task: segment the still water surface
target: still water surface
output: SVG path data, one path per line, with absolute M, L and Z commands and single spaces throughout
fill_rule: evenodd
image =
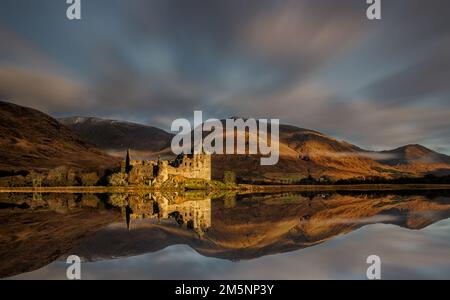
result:
M 291 193 L 244 195 L 207 195 L 202 193 L 129 195 L 125 194 L 101 195 L 61 194 L 0 194 L 1 245 L 0 250 L 0 274 L 2 278 L 23 279 L 66 279 L 66 267 L 65 258 L 69 255 L 79 255 L 82 260 L 81 269 L 82 279 L 366 279 L 367 260 L 368 255 L 377 255 L 382 259 L 382 279 L 450 279 L 450 196 L 448 191 L 411 191 L 399 193 L 389 192 L 365 193 Z

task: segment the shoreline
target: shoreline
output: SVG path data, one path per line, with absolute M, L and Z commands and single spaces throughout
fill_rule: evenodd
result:
M 250 192 L 271 192 L 296 191 L 300 192 L 341 191 L 370 191 L 389 190 L 393 191 L 410 190 L 450 190 L 450 184 L 371 184 L 349 185 L 293 185 L 289 186 L 281 185 L 256 185 L 240 184 L 234 188 L 226 189 L 214 189 L 210 191 Z M 38 192 L 47 193 L 112 193 L 155 192 L 178 192 L 181 190 L 173 189 L 159 189 L 151 187 L 114 187 L 94 186 L 84 187 L 73 186 L 69 187 L 0 187 L 0 193 L 34 193 Z M 186 192 L 191 190 L 182 190 Z

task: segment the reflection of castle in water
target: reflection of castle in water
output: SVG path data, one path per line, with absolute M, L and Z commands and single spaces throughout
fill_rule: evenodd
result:
M 173 196 L 167 196 L 160 193 L 155 193 L 144 196 L 134 195 L 126 195 L 126 201 L 127 205 L 123 207 L 122 212 L 125 216 L 127 227 L 130 228 L 131 220 L 144 219 L 156 219 L 159 221 L 166 219 L 174 220 L 180 226 L 186 226 L 187 229 L 192 229 L 201 236 L 211 227 L 211 199 L 204 196 L 197 197 Z
M 75 253 L 89 261 L 125 257 L 158 251 L 172 245 L 187 244 L 201 255 L 232 260 L 250 259 L 312 247 L 328 241 L 337 236 L 342 236 L 368 225 L 382 223 L 418 230 L 450 217 L 450 191 L 444 190 L 415 191 L 343 192 L 320 192 L 224 195 L 217 199 L 216 195 L 190 191 L 181 193 L 143 195 L 129 194 L 56 194 L 0 193 L 0 202 L 4 224 L 1 238 L 3 264 L 0 268 L 0 276 L 10 276 L 19 272 L 30 271 L 46 265 L 58 257 Z M 122 221 L 117 225 L 120 209 L 133 230 L 127 231 Z M 188 227 L 198 234 L 202 239 L 189 232 Z M 138 222 L 143 219 L 152 218 L 152 222 Z

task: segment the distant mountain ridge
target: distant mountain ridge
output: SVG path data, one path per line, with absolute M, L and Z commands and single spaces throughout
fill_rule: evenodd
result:
M 170 141 L 174 135 L 158 128 L 130 122 L 97 118 L 95 117 L 70 117 L 68 118 L 59 118 L 58 121 L 63 124 L 82 137 L 86 141 L 95 145 L 101 149 L 110 153 L 119 154 L 125 151 L 129 148 L 145 154 L 150 155 L 170 146 Z
M 218 179 L 222 177 L 224 171 L 230 170 L 236 172 L 239 177 L 260 177 L 264 178 L 279 177 L 286 178 L 286 174 L 294 174 L 305 177 L 310 175 L 316 178 L 325 176 L 334 179 L 376 176 L 384 177 L 407 176 L 421 176 L 428 173 L 443 174 L 450 174 L 450 157 L 439 153 L 420 145 L 409 145 L 392 150 L 384 151 L 374 151 L 366 150 L 345 141 L 341 141 L 317 131 L 284 124 L 280 124 L 280 160 L 278 164 L 273 166 L 261 166 L 258 155 L 213 155 L 213 177 Z M 122 155 L 125 149 L 130 148 L 137 158 L 154 158 L 159 154 L 167 156 L 171 155 L 170 145 L 173 134 L 155 127 L 120 121 L 86 117 L 72 117 L 58 120 L 87 140 L 105 151 L 117 151 Z
M 201 255 L 235 261 L 253 259 L 269 255 L 284 253 L 315 246 L 328 241 L 335 237 L 347 234 L 368 225 L 377 223 L 394 224 L 400 227 L 417 230 L 444 219 L 450 217 L 450 205 L 445 202 L 433 201 L 424 196 L 416 195 L 410 197 L 408 201 L 398 201 L 398 195 L 371 196 L 363 195 L 354 196 L 333 194 L 327 197 L 325 201 L 321 194 L 310 197 L 296 196 L 297 201 L 292 201 L 292 194 L 278 195 L 245 197 L 234 207 L 226 206 L 224 201 L 217 199 L 212 203 L 212 225 L 201 239 L 177 224 L 149 222 L 142 220 L 132 220 L 132 230 L 127 230 L 124 225 L 98 231 L 94 237 L 86 239 L 75 251 L 89 261 L 93 261 L 121 257 L 129 257 L 159 251 L 171 245 L 187 244 Z M 110 246 L 107 242 L 113 239 L 119 241 Z
M 55 119 L 37 110 L 6 102 L 0 102 L 0 171 L 10 172 L 33 169 L 43 170 L 63 165 L 81 169 L 94 169 L 117 166 L 126 149 L 130 148 L 134 159 L 154 159 L 158 156 L 173 157 L 170 146 L 173 134 L 156 127 L 128 122 L 90 117 L 76 117 Z M 419 145 L 408 145 L 391 150 L 377 152 L 363 149 L 345 141 L 341 141 L 317 131 L 281 124 L 280 129 L 280 160 L 275 166 L 260 166 L 260 155 L 213 155 L 212 162 L 213 178 L 221 180 L 225 171 L 234 171 L 238 177 L 245 181 L 294 182 L 300 178 L 312 177 L 316 179 L 324 178 L 332 180 L 354 178 L 378 177 L 391 178 L 431 174 L 444 175 L 450 174 L 450 157 Z
M 450 164 L 450 156 L 436 152 L 425 147 L 421 145 L 415 144 L 412 144 L 401 147 L 392 150 L 382 151 L 379 153 L 386 154 L 392 154 L 394 158 L 393 159 L 381 160 L 384 163 L 390 165 L 401 165 L 415 163 L 443 163 Z

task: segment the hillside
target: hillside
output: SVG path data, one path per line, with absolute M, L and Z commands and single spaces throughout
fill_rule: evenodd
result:
M 270 180 L 276 178 L 287 182 L 311 175 L 315 178 L 326 177 L 333 179 L 374 176 L 391 177 L 402 175 L 416 175 L 407 170 L 403 172 L 392 166 L 376 161 L 379 153 L 367 151 L 347 142 L 338 140 L 319 132 L 290 125 L 280 125 L 280 159 L 277 165 L 271 166 L 260 166 L 260 157 L 245 155 L 216 155 L 213 160 L 215 167 L 213 171 L 215 176 L 219 177 L 224 170 L 233 170 L 241 177 L 245 179 L 256 178 Z
M 238 199 L 234 207 L 227 207 L 224 201 L 218 200 L 213 201 L 211 209 L 212 226 L 200 240 L 194 231 L 189 231 L 179 225 L 166 222 L 153 222 L 149 220 L 131 220 L 131 230 L 127 230 L 124 223 L 111 226 L 107 229 L 98 231 L 93 237 L 86 239 L 76 251 L 84 258 L 92 261 L 121 257 L 128 257 L 161 250 L 169 246 L 183 244 L 188 245 L 204 256 L 226 259 L 234 261 L 252 259 L 269 255 L 293 251 L 310 247 L 326 242 L 338 236 L 347 234 L 367 225 L 379 223 L 391 224 L 410 229 L 417 230 L 446 218 L 450 215 L 450 205 L 418 195 L 409 197 L 407 201 L 399 201 L 400 196 L 395 195 L 373 196 L 361 195 L 357 196 L 331 195 L 324 200 L 323 195 L 304 197 L 286 194 L 277 198 L 273 195 Z
M 379 161 L 382 163 L 395 166 L 411 164 L 450 164 L 450 156 L 444 155 L 429 149 L 423 146 L 415 144 L 416 145 L 408 145 L 391 150 L 385 151 L 381 151 L 382 154 L 386 154 L 392 158 Z
M 380 159 L 379 162 L 386 165 L 392 166 L 399 170 L 404 172 L 421 173 L 427 172 L 439 175 L 445 175 L 449 174 L 450 156 L 436 152 L 421 145 L 414 144 L 416 145 L 408 145 L 391 150 L 378 152 L 387 158 L 383 159 Z
M 57 167 L 63 165 L 72 167 L 76 169 L 93 170 L 114 166 L 118 164 L 118 159 L 110 156 L 98 149 L 93 145 L 83 141 L 79 136 L 53 118 L 37 110 L 20 106 L 15 104 L 0 101 L 0 169 L 1 173 L 18 172 L 24 170 L 45 170 Z
M 7 194 L 0 195 L 2 203 L 19 203 L 31 208 L 18 210 L 2 209 L 0 215 L 5 221 L 4 226 L 0 227 L 0 254 L 7 259 L 0 267 L 0 278 L 27 271 L 31 271 L 43 267 L 63 255 L 75 253 L 88 261 L 95 261 L 123 257 L 128 257 L 161 250 L 172 245 L 188 245 L 202 255 L 235 261 L 251 259 L 308 248 L 331 240 L 336 237 L 353 232 L 367 225 L 380 223 L 391 224 L 405 228 L 418 230 L 450 217 L 450 205 L 432 196 L 417 195 L 403 196 L 391 194 L 369 195 L 365 194 L 353 195 L 326 194 L 306 195 L 287 193 L 283 194 L 240 196 L 236 199 L 216 199 L 211 202 L 211 226 L 200 239 L 195 231 L 178 224 L 173 220 L 131 219 L 131 230 L 127 229 L 125 221 L 119 210 L 105 210 L 97 196 L 84 194 L 77 202 L 77 195 L 66 195 L 68 201 L 61 201 L 57 194 L 48 194 L 38 201 L 31 195 L 23 194 L 13 197 Z M 58 243 L 48 243 L 57 239 Z
M 122 155 L 129 148 L 133 149 L 134 156 L 144 157 L 147 156 L 153 156 L 162 149 L 169 147 L 173 134 L 167 132 L 158 128 L 129 122 L 104 119 L 92 117 L 70 117 L 68 118 L 59 118 L 58 121 L 66 126 L 79 135 L 86 141 L 95 145 L 99 148 L 109 153 L 116 155 Z
M 251 180 L 271 180 L 294 181 L 309 176 L 336 179 L 375 176 L 392 178 L 402 176 L 420 176 L 430 173 L 442 175 L 450 173 L 450 161 L 448 156 L 438 153 L 419 145 L 402 147 L 394 150 L 378 152 L 366 150 L 345 141 L 341 141 L 314 130 L 306 129 L 290 125 L 280 124 L 280 158 L 279 163 L 273 166 L 261 166 L 259 155 L 213 155 L 213 178 L 221 179 L 224 171 L 235 171 L 240 178 Z M 92 118 L 73 117 L 59 120 L 80 135 L 85 140 L 95 144 L 102 150 L 123 156 L 126 148 L 132 149 L 133 157 L 137 159 L 155 159 L 157 155 L 171 156 L 170 142 L 173 135 L 157 128 L 133 123 Z

